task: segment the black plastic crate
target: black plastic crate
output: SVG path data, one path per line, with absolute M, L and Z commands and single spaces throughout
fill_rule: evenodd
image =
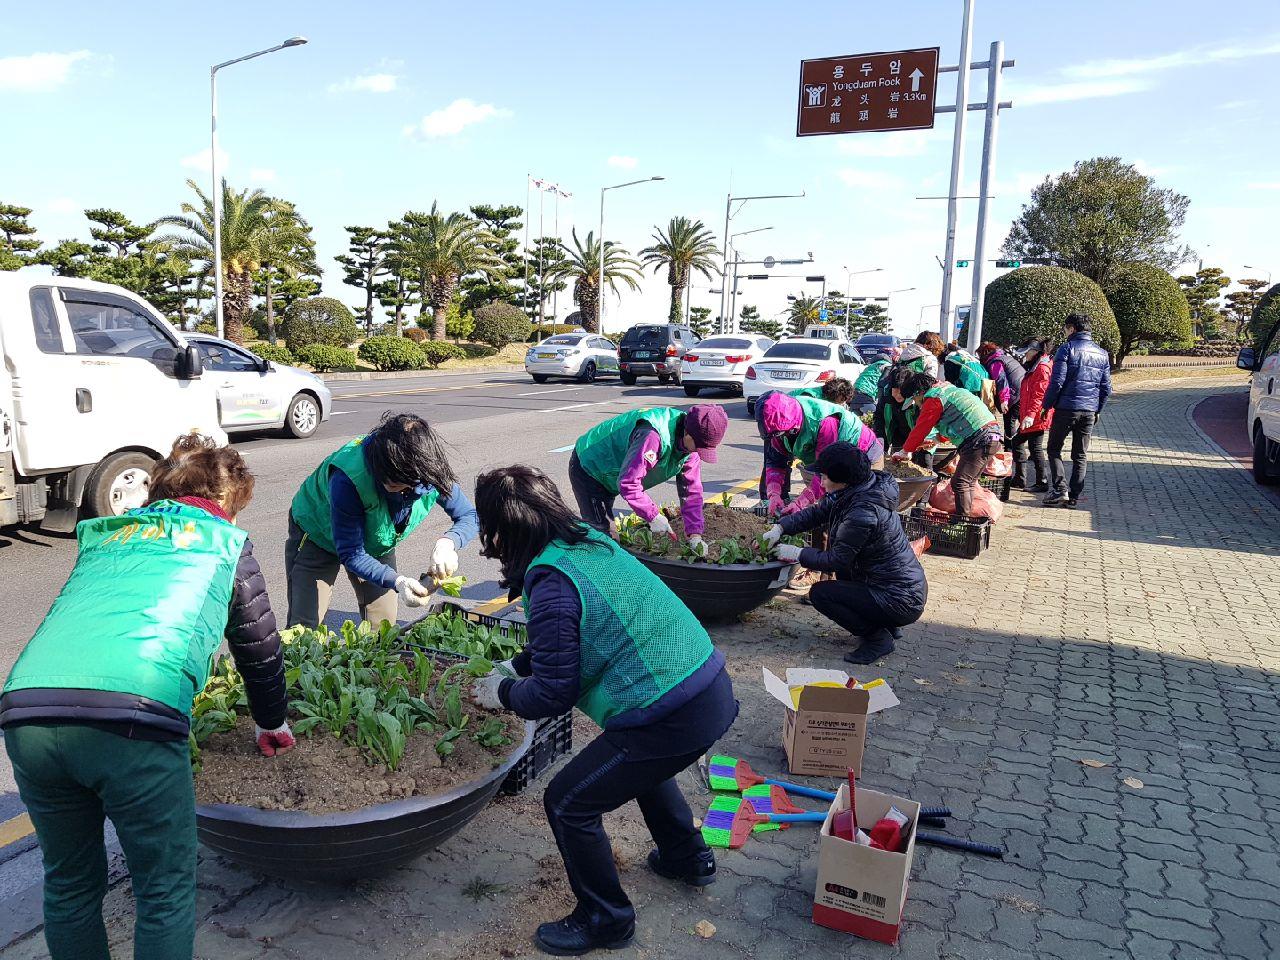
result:
M 572 710 L 558 716 L 537 721 L 533 744 L 528 753 L 513 767 L 500 788 L 501 793 L 511 795 L 522 793 L 553 765 L 562 756 L 569 754 L 573 747 L 572 724 Z M 450 613 L 472 622 L 499 629 L 505 636 L 526 634 L 523 619 L 507 618 L 473 612 L 459 605 L 446 602 L 430 613 Z M 415 647 L 447 658 L 466 659 L 457 654 L 415 644 Z
M 998 499 L 1006 503 L 1009 499 L 1012 482 L 1012 477 L 995 477 L 983 475 L 979 477 L 979 484 L 997 495 Z
M 991 521 L 986 518 L 976 518 L 970 521 L 949 522 L 949 518 L 931 519 L 924 511 L 917 509 L 906 515 L 901 516 L 904 530 L 909 540 L 915 540 L 926 536 L 930 539 L 929 553 L 965 559 L 975 559 L 990 543 Z

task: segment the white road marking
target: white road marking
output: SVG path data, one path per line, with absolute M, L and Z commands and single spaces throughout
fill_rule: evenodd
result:
M 574 449 L 577 444 L 570 444 L 565 446 L 553 449 L 548 452 L 552 453 L 561 453 L 570 451 Z
M 573 387 L 568 387 L 546 390 L 540 390 L 517 394 L 516 397 L 540 396 L 557 393 L 579 391 L 582 387 L 577 386 Z
M 334 416 L 347 415 L 362 411 L 331 411 L 330 416 Z
M 586 402 L 564 406 L 565 407 L 556 408 L 554 412 L 558 412 L 595 406 L 609 404 L 615 402 L 612 400 L 592 402 Z

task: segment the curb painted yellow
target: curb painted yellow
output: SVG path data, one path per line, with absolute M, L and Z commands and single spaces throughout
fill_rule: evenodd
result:
M 27 814 L 24 813 L 0 824 L 0 849 L 29 836 L 35 831 L 32 822 Z

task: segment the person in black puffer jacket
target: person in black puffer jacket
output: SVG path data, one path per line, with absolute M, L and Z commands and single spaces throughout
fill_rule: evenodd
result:
M 212 655 L 225 638 L 244 681 L 259 751 L 271 757 L 295 745 L 286 720 L 287 699 L 281 645 L 265 583 L 249 541 L 234 519 L 251 499 L 254 478 L 236 450 L 195 435 L 178 439 L 170 455 L 153 468 L 148 504 L 119 516 L 85 520 L 77 529 L 79 552 L 71 577 L 14 666 L 0 698 L 0 722 L 17 784 L 43 852 L 45 865 L 44 932 L 52 960 L 109 956 L 101 909 L 108 878 L 103 841 L 103 816 L 111 818 L 124 851 L 136 898 L 135 956 L 164 960 L 191 960 L 196 920 L 196 817 L 188 735 L 192 702 L 204 684 Z
M 903 627 L 917 621 L 924 611 L 928 593 L 925 573 L 904 532 L 897 514 L 898 484 L 889 474 L 873 471 L 865 454 L 850 443 L 838 442 L 825 449 L 813 467 L 821 476 L 827 495 L 814 506 L 784 518 L 765 535 L 775 544 L 781 537 L 821 527 L 829 528 L 829 549 L 823 551 L 779 543 L 777 557 L 811 569 L 835 573 L 837 580 L 814 582 L 809 594 L 813 607 L 852 633 L 862 644 L 844 656 L 851 663 L 868 664 L 892 652 Z

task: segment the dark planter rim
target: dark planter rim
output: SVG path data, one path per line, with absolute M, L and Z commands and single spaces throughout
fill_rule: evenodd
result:
M 692 569 L 703 569 L 717 571 L 762 571 L 769 570 L 776 571 L 785 567 L 798 565 L 793 563 L 785 563 L 779 560 L 773 560 L 763 563 L 740 563 L 723 565 L 715 563 L 699 562 L 692 562 L 676 558 L 669 558 L 646 553 L 629 547 L 623 547 L 626 551 L 647 563 L 660 563 Z
M 500 783 L 517 763 L 528 753 L 533 743 L 536 727 L 536 721 L 525 720 L 525 737 L 500 765 L 481 778 L 463 783 L 446 792 L 426 797 L 411 797 L 368 806 L 351 811 L 325 814 L 314 814 L 303 811 L 268 810 L 236 804 L 196 804 L 196 816 L 200 818 L 286 830 L 342 827 L 388 820 L 446 805 L 478 792 L 495 783 Z

